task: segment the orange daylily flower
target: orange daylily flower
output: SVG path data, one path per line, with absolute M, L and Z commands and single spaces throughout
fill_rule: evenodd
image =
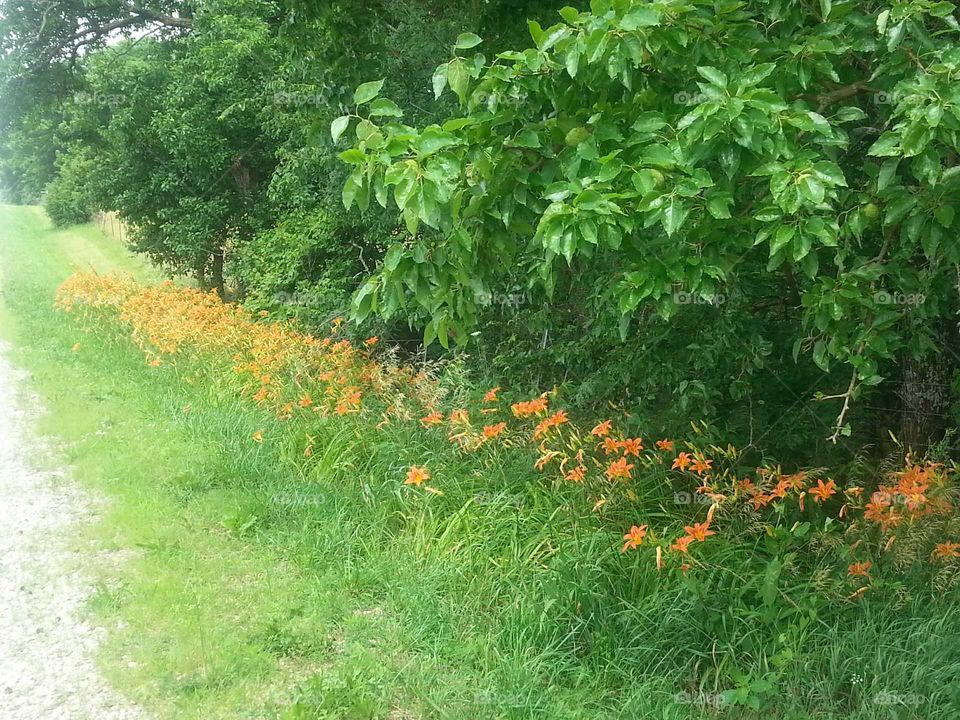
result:
M 939 560 L 946 560 L 960 558 L 960 543 L 946 541 L 935 545 L 932 555 L 933 558 Z
M 872 560 L 859 563 L 853 563 L 848 566 L 848 577 L 861 577 L 870 578 L 869 573 L 872 566 Z
M 598 437 L 606 437 L 610 432 L 612 425 L 612 420 L 606 420 L 596 425 L 590 432 L 591 435 Z
M 601 444 L 601 446 L 605 454 L 608 455 L 613 454 L 618 452 L 620 447 L 619 442 L 614 439 L 610 437 L 606 437 Z
M 626 541 L 622 547 L 620 552 L 625 552 L 629 549 L 636 549 L 642 542 L 647 533 L 647 525 L 645 524 L 641 526 L 632 525 L 630 529 L 623 537 Z
M 688 553 L 689 546 L 695 539 L 689 535 L 685 535 L 676 539 L 676 541 L 671 545 L 671 549 L 684 554 Z
M 671 452 L 674 450 L 674 441 L 666 439 L 657 440 L 655 444 L 656 448 L 662 451 Z
M 818 479 L 817 486 L 809 488 L 809 494 L 814 497 L 816 503 L 820 503 L 824 502 L 837 492 L 835 481 L 829 480 L 825 485 L 822 479 Z
M 435 411 L 420 419 L 421 424 L 425 427 L 428 427 L 441 424 L 443 421 L 443 415 L 439 411 Z
M 629 439 L 625 439 L 619 443 L 620 448 L 623 450 L 625 455 L 633 455 L 639 457 L 640 453 L 643 449 L 642 439 L 638 438 L 633 438 Z
M 408 485 L 421 486 L 425 481 L 429 480 L 431 476 L 428 469 L 422 466 L 411 466 L 408 471 L 404 484 Z
M 606 472 L 608 479 L 612 480 L 616 478 L 631 479 L 631 471 L 634 467 L 634 465 L 628 463 L 625 457 L 621 457 L 608 465 Z
M 299 399 L 298 403 L 301 408 L 307 408 L 313 404 L 313 400 L 310 394 L 306 393 Z
M 507 426 L 506 422 L 502 422 L 491 425 L 487 425 L 482 428 L 482 436 L 486 439 L 492 439 L 497 437 L 504 432 Z
M 691 526 L 685 526 L 684 530 L 694 541 L 703 542 L 709 536 L 717 534 L 715 532 L 709 529 L 709 521 L 702 523 L 696 523 Z
M 499 387 L 494 387 L 485 393 L 483 397 L 483 402 L 495 402 L 498 400 L 497 393 L 502 389 Z
M 691 465 L 691 469 L 697 474 L 702 476 L 710 470 L 713 462 L 712 460 L 700 458 L 699 457 L 694 459 Z
M 586 467 L 582 465 L 578 465 L 566 473 L 565 479 L 573 482 L 580 483 L 584 481 L 586 471 Z
M 691 454 L 687 452 L 680 452 L 674 461 L 671 469 L 677 469 L 684 471 L 693 461 Z
M 522 401 L 511 405 L 511 409 L 514 415 L 519 418 L 546 413 L 548 402 L 545 396 L 528 401 Z
M 379 339 L 377 336 L 372 336 L 364 341 L 364 343 L 367 347 L 371 347 L 378 343 Z

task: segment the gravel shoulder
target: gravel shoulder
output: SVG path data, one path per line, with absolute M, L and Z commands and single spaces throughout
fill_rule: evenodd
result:
M 84 619 L 84 606 L 93 589 L 80 569 L 91 559 L 75 549 L 76 528 L 95 519 L 96 499 L 74 486 L 66 472 L 38 469 L 38 460 L 49 457 L 51 447 L 32 433 L 40 408 L 39 401 L 24 390 L 26 375 L 11 365 L 5 344 L 0 343 L 0 720 L 139 720 L 146 715 L 111 689 L 97 670 L 94 657 L 102 632 Z

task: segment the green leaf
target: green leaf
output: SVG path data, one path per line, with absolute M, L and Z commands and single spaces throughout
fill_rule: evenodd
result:
M 895 156 L 900 154 L 899 149 L 900 137 L 898 133 L 892 131 L 888 131 L 883 133 L 880 137 L 868 150 L 867 154 L 873 156 Z
M 447 79 L 450 86 L 461 102 L 465 101 L 469 80 L 469 74 L 465 62 L 460 58 L 455 58 L 447 64 Z
M 668 236 L 672 236 L 681 227 L 689 212 L 689 208 L 674 198 L 667 205 L 663 210 L 662 215 L 662 224 Z
M 456 38 L 455 49 L 469 49 L 478 45 L 482 42 L 482 38 L 475 34 L 467 32 L 468 33 L 462 33 Z
M 619 24 L 620 29 L 627 31 L 634 31 L 644 27 L 652 27 L 660 24 L 659 11 L 650 5 L 644 4 L 633 8 L 623 17 Z
M 800 190 L 804 197 L 815 204 L 819 204 L 824 200 L 825 192 L 823 185 L 811 175 L 805 175 L 800 179 L 799 186 Z
M 383 79 L 364 83 L 358 86 L 354 94 L 354 104 L 361 105 L 370 101 L 378 96 L 384 83 Z
M 333 142 L 336 143 L 348 127 L 350 120 L 350 115 L 345 115 L 339 117 L 332 121 L 330 130 Z
M 403 112 L 397 104 L 391 100 L 384 98 L 378 98 L 371 103 L 369 113 L 372 116 L 403 117 Z
M 710 195 L 707 199 L 707 210 L 714 218 L 721 219 L 729 219 L 731 216 L 729 208 L 733 201 L 732 194 L 725 192 L 718 192 Z
M 717 69 L 711 66 L 698 66 L 696 69 L 698 73 L 712 84 L 721 88 L 726 88 L 728 81 L 727 76 Z
M 448 63 L 443 63 L 436 68 L 432 76 L 432 86 L 435 98 L 438 99 L 442 95 L 443 91 L 447 84 L 448 70 Z

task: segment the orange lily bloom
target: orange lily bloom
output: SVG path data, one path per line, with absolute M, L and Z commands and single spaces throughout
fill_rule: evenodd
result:
M 680 452 L 674 461 L 671 469 L 678 469 L 684 471 L 692 463 L 693 459 L 689 452 Z
M 631 471 L 634 467 L 634 465 L 628 463 L 625 457 L 622 457 L 615 461 L 614 461 L 607 467 L 606 472 L 608 479 L 612 480 L 616 478 L 620 478 L 627 479 L 631 478 Z
M 660 450 L 668 452 L 672 452 L 674 449 L 674 441 L 666 439 L 656 441 L 655 446 Z
M 872 561 L 866 561 L 859 563 L 853 563 L 848 566 L 848 577 L 862 577 L 869 578 L 869 572 L 872 567 Z
M 591 435 L 598 437 L 606 437 L 610 432 L 612 424 L 612 420 L 607 420 L 600 423 L 593 428 L 590 432 Z
M 431 476 L 428 469 L 422 466 L 411 466 L 408 471 L 404 484 L 418 486 L 422 485 L 425 481 L 429 480 Z
M 646 535 L 648 526 L 645 524 L 641 526 L 633 525 L 627 533 L 623 537 L 626 541 L 622 547 L 621 552 L 625 552 L 629 549 L 636 549 L 642 542 Z
M 814 497 L 815 501 L 819 503 L 824 502 L 836 493 L 836 485 L 834 481 L 829 479 L 825 485 L 821 479 L 818 479 L 817 486 L 809 489 L 809 494 Z

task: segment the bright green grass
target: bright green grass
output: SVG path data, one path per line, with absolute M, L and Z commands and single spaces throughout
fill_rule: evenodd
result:
M 750 647 L 789 646 L 795 655 L 758 713 L 731 707 L 718 715 L 731 718 L 960 718 L 960 614 L 955 603 L 910 601 L 895 609 L 865 602 L 859 611 L 823 612 L 819 621 L 778 640 L 789 628 L 729 611 L 734 603 L 666 580 L 615 550 L 618 535 L 575 508 L 575 500 L 533 485 L 510 456 L 488 477 L 474 477 L 441 445 L 426 444 L 397 427 L 378 433 L 347 424 L 309 427 L 319 440 L 312 463 L 302 462 L 302 444 L 270 418 L 238 402 L 201 375 L 149 368 L 132 344 L 107 331 L 87 333 L 50 305 L 56 286 L 75 268 L 120 269 L 148 282 L 154 274 L 91 226 L 52 232 L 39 209 L 0 207 L 0 333 L 15 344 L 15 362 L 28 369 L 50 412 L 40 429 L 65 440 L 65 458 L 79 480 L 110 498 L 109 508 L 88 538 L 99 548 L 123 551 L 126 561 L 93 564 L 99 582 L 90 610 L 110 631 L 101 658 L 105 672 L 123 691 L 162 717 L 177 718 L 654 718 L 665 720 L 710 716 L 710 709 L 676 700 L 726 689 L 738 668 L 756 677 L 770 669 L 769 659 Z M 447 492 L 442 498 L 404 493 L 398 479 L 407 465 L 426 458 Z M 919 704 L 883 705 L 874 701 L 883 690 Z M 266 431 L 262 446 L 249 440 L 257 428 Z M 730 581 L 730 597 L 746 590 Z

